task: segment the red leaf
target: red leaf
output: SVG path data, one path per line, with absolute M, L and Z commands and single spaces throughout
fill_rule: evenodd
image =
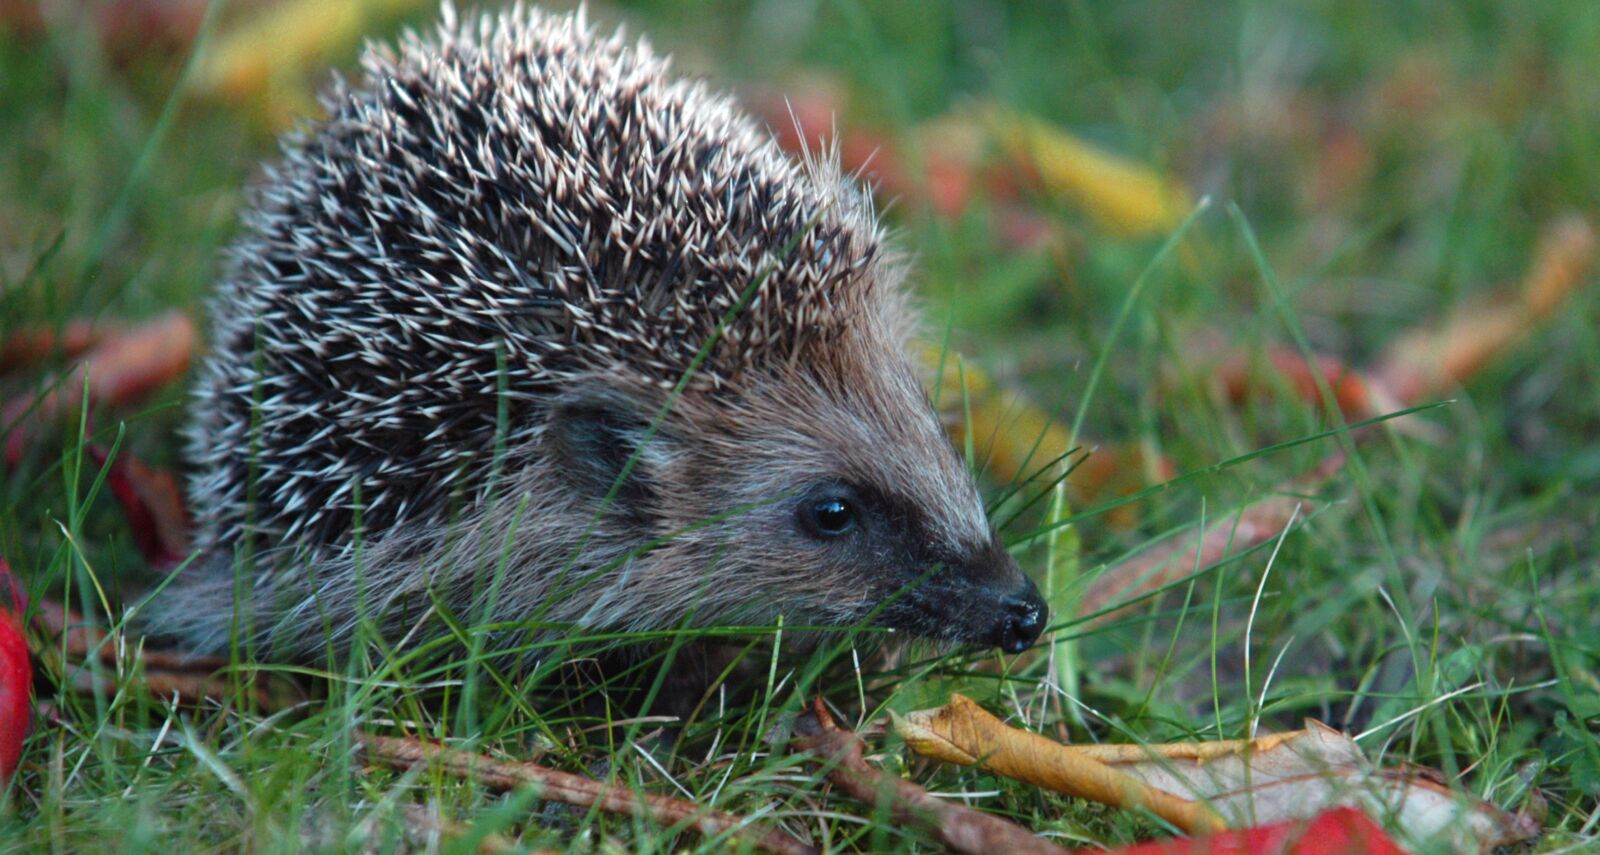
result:
M 7 464 L 16 466 L 33 437 L 39 434 L 51 420 L 76 415 L 86 384 L 91 408 L 114 408 L 138 402 L 163 385 L 184 374 L 199 340 L 192 321 L 180 313 L 172 312 L 101 340 L 85 353 L 76 367 L 52 390 L 35 399 L 32 395 L 16 398 L 0 406 L 0 431 L 10 431 L 5 437 L 4 458 Z
M 12 332 L 0 346 L 0 373 L 28 366 L 46 359 L 58 353 L 66 358 L 75 358 L 96 345 L 114 331 L 106 327 L 87 320 L 66 322 L 59 330 L 48 327 L 31 327 Z M 5 0 L 0 0 L 0 9 L 3 9 Z
M 189 520 L 180 485 L 171 472 L 150 466 L 125 451 L 113 460 L 107 473 L 106 484 L 119 504 L 131 529 L 135 543 L 152 567 L 162 570 L 171 569 L 183 561 L 189 550 Z M 101 446 L 89 446 L 89 452 L 98 465 L 105 465 L 109 453 Z
M 0 786 L 10 779 L 20 760 L 23 744 L 31 722 L 32 671 L 28 649 L 22 633 L 21 614 L 26 608 L 26 599 L 19 583 L 4 559 L 0 559 L 0 585 L 9 588 L 10 607 L 0 606 Z
M 1150 842 L 1111 851 L 1105 855 L 1407 855 L 1405 851 L 1364 813 L 1356 808 L 1342 807 L 1327 811 L 1306 822 L 1296 821 L 1222 832 L 1206 836 Z
M 1298 352 L 1282 347 L 1271 347 L 1265 352 L 1270 367 L 1286 381 L 1301 400 L 1314 405 L 1321 402 L 1319 377 L 1328 384 L 1344 416 L 1351 419 L 1369 418 L 1377 412 L 1370 391 L 1372 382 L 1333 356 L 1317 355 L 1315 366 L 1309 364 Z M 1217 370 L 1230 401 L 1241 402 L 1260 390 L 1251 374 L 1249 360 L 1241 353 L 1224 362 Z

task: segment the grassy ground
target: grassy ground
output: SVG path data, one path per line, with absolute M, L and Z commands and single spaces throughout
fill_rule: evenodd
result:
M 175 710 L 123 673 L 108 693 L 54 697 L 61 725 L 38 725 L 0 825 L 0 845 L 26 851 L 173 851 L 392 848 L 412 802 L 429 803 L 478 832 L 519 836 L 520 846 L 612 850 L 700 847 L 700 839 L 617 818 L 540 808 L 529 794 L 504 797 L 427 773 L 372 774 L 349 761 L 349 726 L 403 721 L 483 747 L 775 819 L 833 849 L 934 849 L 929 839 L 823 790 L 813 774 L 764 738 L 815 691 L 870 714 L 937 704 L 952 684 L 1039 730 L 1102 741 L 1230 738 L 1315 717 L 1360 734 L 1369 753 L 1439 767 L 1457 786 L 1512 810 L 1544 806 L 1543 852 L 1600 846 L 1600 775 L 1600 301 L 1592 289 L 1420 419 L 1427 427 L 1363 442 L 1268 568 L 1267 551 L 1251 552 L 1090 631 L 1062 616 L 1056 637 L 1080 636 L 1077 701 L 1050 694 L 1046 660 L 1031 660 L 999 677 L 969 656 L 815 679 L 815 662 L 784 663 L 754 702 L 709 709 L 672 751 L 658 741 L 613 748 L 532 678 L 497 684 L 469 668 L 353 668 L 326 686 L 324 699 L 270 719 L 237 704 Z M 1314 348 L 1360 364 L 1402 332 L 1523 275 L 1540 227 L 1567 211 L 1600 214 L 1600 6 L 1587 2 L 1016 3 L 733 2 L 594 7 L 592 17 L 647 31 L 685 67 L 749 89 L 780 89 L 826 74 L 849 97 L 840 125 L 875 128 L 890 141 L 974 98 L 1011 105 L 1155 167 L 1212 199 L 1177 254 L 1150 267 L 1164 236 L 1121 236 L 1066 206 L 1045 205 L 1057 239 L 1048 250 L 1015 250 L 997 236 L 1007 208 L 983 191 L 955 218 L 904 202 L 889 215 L 918 262 L 917 288 L 958 351 L 1066 422 L 1084 405 L 1083 435 L 1162 453 L 1183 473 L 1334 427 L 1325 409 L 1281 395 L 1230 404 L 1201 367 L 1222 345 L 1254 353 L 1303 335 Z M 69 13 L 44 33 L 0 35 L 0 334 L 72 318 L 141 319 L 175 306 L 197 313 L 254 167 L 273 147 L 258 114 L 174 93 L 183 54 L 142 52 L 114 63 Z M 68 430 L 0 477 L 0 550 L 28 582 L 100 613 L 94 579 L 112 602 L 150 582 L 121 518 L 79 457 L 81 441 Z M 1084 513 L 1081 572 L 1092 575 L 1174 531 L 1222 518 L 1336 450 L 1333 438 L 1254 458 L 1153 494 L 1119 516 Z M 1119 844 L 1159 832 L 1159 824 L 966 770 L 917 763 L 890 739 L 881 766 L 1069 843 Z M 173 466 L 183 399 L 174 387 L 126 417 L 122 449 Z M 1116 339 L 1113 322 L 1147 266 L 1145 287 Z M 43 378 L 38 370 L 2 379 L 9 395 Z M 1033 513 L 1007 533 L 1020 541 L 1042 521 Z M 1046 550 L 1035 544 L 1020 557 L 1041 572 Z M 102 417 L 93 428 L 107 442 L 123 425 Z M 1107 365 L 1084 407 L 1094 363 Z

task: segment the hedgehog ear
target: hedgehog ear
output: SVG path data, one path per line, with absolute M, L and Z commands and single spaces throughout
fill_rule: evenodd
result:
M 663 431 L 649 429 L 658 409 L 645 399 L 604 381 L 595 381 L 559 396 L 549 410 L 543 442 L 561 474 L 576 488 L 597 502 L 611 494 L 614 508 L 628 513 L 639 514 L 654 491 L 655 480 L 670 453 L 671 437 Z

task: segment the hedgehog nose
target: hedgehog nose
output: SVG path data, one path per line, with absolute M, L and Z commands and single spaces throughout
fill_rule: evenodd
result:
M 998 646 L 1008 653 L 1019 653 L 1029 647 L 1038 639 L 1044 628 L 1048 614 L 1048 607 L 1033 581 L 1025 578 L 1023 589 L 1002 599 L 1001 606 L 1004 613 Z

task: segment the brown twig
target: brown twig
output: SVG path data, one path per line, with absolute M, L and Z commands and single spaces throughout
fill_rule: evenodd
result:
M 797 855 L 816 851 L 780 830 L 761 832 L 749 826 L 747 819 L 686 801 L 662 796 L 637 793 L 630 789 L 530 763 L 500 761 L 469 752 L 428 743 L 412 738 L 394 738 L 359 732 L 355 735 L 366 761 L 402 771 L 420 763 L 431 764 L 450 774 L 471 779 L 495 789 L 509 790 L 528 785 L 536 786 L 541 799 L 646 818 L 666 826 L 684 825 L 707 837 L 732 833 L 762 850 L 783 855 Z
M 207 700 L 222 701 L 235 696 L 235 689 L 225 678 L 199 673 L 147 669 L 137 676 L 136 681 L 146 689 L 152 697 L 170 699 L 175 695 L 181 703 L 194 704 Z M 115 694 L 117 687 L 116 677 L 108 674 L 98 674 L 73 664 L 70 679 L 71 688 L 80 694 L 91 695 L 98 692 L 107 695 Z M 270 711 L 286 708 L 301 699 L 275 686 L 258 685 L 249 686 L 247 690 L 254 705 L 259 710 Z
M 896 821 L 916 824 L 926 829 L 945 845 L 964 853 L 1046 853 L 1064 855 L 1066 850 L 1006 820 L 936 798 L 919 786 L 872 768 L 864 759 L 862 741 L 853 733 L 838 727 L 818 697 L 811 710 L 796 721 L 796 730 L 800 737 L 795 744 L 798 750 L 815 755 L 826 764 L 829 780 L 837 787 L 855 799 L 872 805 L 886 801 Z
M 114 639 L 108 639 L 106 630 L 88 625 L 76 613 L 51 600 L 41 600 L 34 606 L 31 627 L 44 641 L 34 645 L 35 656 L 53 659 L 65 654 L 64 671 L 69 686 L 79 693 L 115 692 L 116 677 L 89 669 L 82 664 L 91 656 L 110 669 L 121 665 L 123 653 Z M 175 695 L 186 703 L 232 698 L 237 694 L 235 685 L 217 672 L 233 663 L 227 657 L 139 647 L 129 656 L 142 667 L 137 679 L 153 696 L 166 698 Z M 279 710 L 305 699 L 304 690 L 289 680 L 264 677 L 249 682 L 246 689 L 258 710 Z
M 508 790 L 530 784 L 537 785 L 542 799 L 649 818 L 663 825 L 685 825 L 708 837 L 731 832 L 759 849 L 781 855 L 800 855 L 816 851 L 781 831 L 758 832 L 740 817 L 674 798 L 639 794 L 627 789 L 529 763 L 506 762 L 418 741 L 358 733 L 357 739 L 368 762 L 402 770 L 422 762 L 435 763 L 452 774 L 471 778 L 490 787 Z M 225 658 L 140 649 L 138 658 L 145 668 L 137 680 L 158 698 L 176 695 L 187 702 L 233 696 L 233 685 L 211 673 L 230 663 Z M 40 602 L 33 625 L 47 637 L 60 639 L 69 660 L 82 660 L 98 649 L 97 658 L 114 665 L 118 653 L 105 641 L 105 630 L 86 626 L 73 613 L 55 602 Z M 114 691 L 113 680 L 78 666 L 69 679 L 74 691 Z M 252 686 L 250 690 L 260 709 L 277 709 L 287 705 L 267 686 Z
M 86 624 L 76 613 L 51 600 L 40 600 L 34 608 L 32 625 L 47 637 L 63 639 L 67 656 L 76 659 L 87 657 L 93 651 L 106 664 L 115 665 L 119 655 L 112 642 L 105 641 L 106 631 Z M 138 658 L 149 669 L 195 673 L 210 673 L 230 665 L 228 657 L 145 648 L 139 651 Z

